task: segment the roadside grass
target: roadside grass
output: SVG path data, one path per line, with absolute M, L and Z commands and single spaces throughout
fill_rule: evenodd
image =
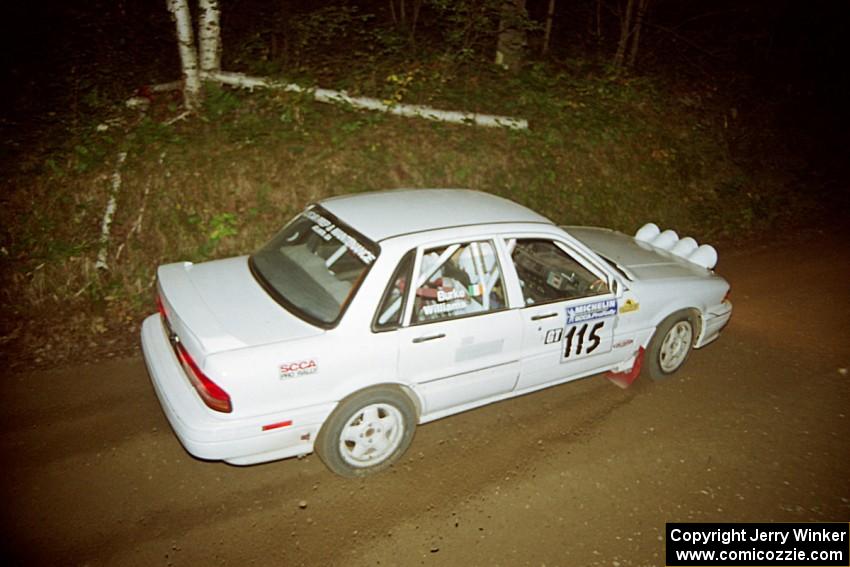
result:
M 77 130 L 63 150 L 49 154 L 42 164 L 17 178 L 2 210 L 3 300 L 2 343 L 43 362 L 135 335 L 141 316 L 154 310 L 155 266 L 171 261 L 198 261 L 252 252 L 309 202 L 332 195 L 400 187 L 466 187 L 502 195 L 533 208 L 559 223 L 605 226 L 630 232 L 649 220 L 708 242 L 768 229 L 806 209 L 808 203 L 790 191 L 782 177 L 744 169 L 735 163 L 727 145 L 728 121 L 718 100 L 695 105 L 687 96 L 655 81 L 583 70 L 558 69 L 539 64 L 512 78 L 488 67 L 462 77 L 436 68 L 400 67 L 371 94 L 395 101 L 428 103 L 438 107 L 513 115 L 529 119 L 529 131 L 489 129 L 403 118 L 317 103 L 305 95 L 266 91 L 239 91 L 210 85 L 203 111 L 198 116 L 171 122 L 180 110 L 172 94 L 160 95 L 143 116 L 121 107 Z M 108 247 L 108 271 L 95 269 L 102 219 L 117 169 L 122 177 Z M 118 152 L 127 152 L 126 162 L 117 168 Z

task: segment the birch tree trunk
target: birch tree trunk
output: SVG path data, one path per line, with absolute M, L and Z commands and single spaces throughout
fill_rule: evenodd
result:
M 544 55 L 548 54 L 551 38 L 551 31 L 555 8 L 555 0 L 549 0 L 543 40 L 542 53 Z
M 199 0 L 199 38 L 200 66 L 202 73 L 214 73 L 221 71 L 221 54 L 222 50 L 220 36 L 220 11 L 217 0 Z
M 201 96 L 201 87 L 197 56 L 193 34 L 191 18 L 188 5 L 186 0 L 166 0 L 168 8 L 171 13 L 176 25 L 176 32 L 181 62 L 184 85 L 183 89 L 185 106 L 187 110 L 194 111 L 200 106 Z

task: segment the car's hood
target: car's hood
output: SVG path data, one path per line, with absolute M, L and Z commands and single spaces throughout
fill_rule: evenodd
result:
M 158 269 L 159 288 L 169 321 L 181 340 L 194 339 L 206 355 L 226 350 L 296 339 L 321 334 L 322 330 L 303 321 L 286 310 L 269 296 L 250 273 L 247 256 L 194 264 L 189 262 L 164 265 Z M 187 331 L 192 338 L 182 336 Z
M 632 279 L 647 280 L 702 276 L 708 275 L 710 271 L 696 264 L 627 235 L 609 229 L 590 227 L 564 227 L 567 232 L 601 256 L 617 265 Z

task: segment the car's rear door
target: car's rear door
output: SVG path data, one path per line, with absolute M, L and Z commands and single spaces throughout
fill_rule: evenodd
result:
M 399 375 L 417 389 L 425 403 L 422 414 L 451 413 L 452 408 L 474 405 L 480 401 L 513 391 L 519 375 L 519 363 L 523 331 L 519 310 L 508 308 L 503 272 L 494 241 L 490 239 L 469 240 L 419 248 L 416 257 L 413 284 L 405 312 L 406 325 L 399 329 Z

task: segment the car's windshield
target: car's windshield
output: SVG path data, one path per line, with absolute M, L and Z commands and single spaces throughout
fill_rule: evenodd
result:
M 298 315 L 324 326 L 332 325 L 338 320 L 366 272 L 378 255 L 378 246 L 342 223 L 318 206 L 314 206 L 293 220 L 265 246 L 251 257 L 252 272 L 275 298 Z

